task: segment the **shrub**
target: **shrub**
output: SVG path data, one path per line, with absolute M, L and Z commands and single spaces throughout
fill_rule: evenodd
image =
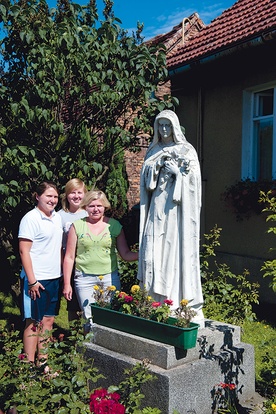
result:
M 266 221 L 274 223 L 276 222 L 276 197 L 274 197 L 272 190 L 266 193 L 260 191 L 260 203 L 266 203 L 267 207 L 263 210 L 268 213 Z M 276 259 L 270 261 L 269 260 L 265 261 L 261 269 L 264 273 L 264 277 L 272 277 L 272 282 L 271 280 L 270 286 L 276 294 Z M 275 224 L 270 226 L 267 232 L 270 233 L 276 234 L 276 228 Z M 275 247 L 270 249 L 275 252 Z
M 138 262 L 129 262 L 123 261 L 119 256 L 118 258 L 118 262 L 119 272 L 121 276 L 121 289 L 126 292 L 130 292 L 131 287 L 136 284 L 139 284 L 139 281 L 137 280 L 138 266 Z M 138 244 L 137 244 L 133 246 L 132 245 L 131 250 L 136 251 L 138 250 Z
M 230 323 L 238 324 L 247 319 L 253 320 L 255 316 L 252 309 L 252 304 L 258 304 L 259 293 L 258 292 L 259 284 L 255 283 L 251 283 L 248 279 L 249 274 L 248 270 L 244 270 L 243 274 L 239 275 L 232 273 L 228 265 L 224 263 L 220 265 L 216 260 L 215 248 L 221 245 L 219 241 L 221 229 L 215 226 L 209 234 L 204 234 L 207 241 L 203 246 L 203 250 L 201 254 L 201 270 L 204 301 L 204 309 L 205 317 Z
M 70 335 L 67 337 L 63 334 L 53 336 L 48 349 L 48 361 L 38 366 L 28 362 L 26 356 L 22 351 L 22 342 L 19 331 L 14 331 L 12 327 L 3 329 L 0 334 L 0 409 L 7 410 L 14 405 L 18 413 L 39 413 L 43 412 L 68 413 L 89 413 L 89 407 L 88 402 L 91 383 L 96 382 L 101 376 L 93 365 L 93 360 L 83 359 L 84 349 L 82 343 L 84 339 L 82 325 L 74 322 Z
M 34 413 L 79 414 L 90 413 L 90 401 L 91 395 L 95 395 L 95 386 L 98 380 L 103 377 L 93 365 L 94 361 L 87 356 L 84 340 L 89 340 L 89 334 L 84 339 L 83 330 L 83 321 L 79 320 L 71 322 L 71 330 L 68 334 L 53 332 L 52 339 L 47 350 L 49 358 L 38 366 L 28 362 L 26 356 L 22 351 L 22 341 L 19 331 L 6 327 L 0 330 L 0 412 L 7 412 L 11 410 L 15 413 Z M 143 361 L 132 368 L 125 371 L 125 377 L 120 384 L 109 387 L 108 393 L 120 393 L 120 404 L 125 407 L 127 413 L 146 414 L 161 414 L 160 409 L 148 407 L 140 410 L 140 405 L 144 397 L 141 391 L 141 385 L 155 378 L 148 370 L 148 361 Z

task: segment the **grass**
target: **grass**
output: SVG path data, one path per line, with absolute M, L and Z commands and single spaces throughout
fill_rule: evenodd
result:
M 242 341 L 253 345 L 255 350 L 255 369 L 256 381 L 260 380 L 260 373 L 264 366 L 263 359 L 266 355 L 268 353 L 276 355 L 276 332 L 275 328 L 271 325 L 264 321 L 253 322 L 245 321 L 242 327 Z

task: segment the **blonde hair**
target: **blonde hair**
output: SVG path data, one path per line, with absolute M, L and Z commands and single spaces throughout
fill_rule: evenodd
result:
M 111 206 L 104 192 L 100 190 L 89 190 L 85 195 L 80 204 L 80 208 L 81 208 L 85 209 L 92 201 L 96 200 L 100 200 L 102 204 L 106 209 L 110 209 L 112 207 Z
M 61 197 L 61 204 L 64 211 L 68 212 L 70 207 L 67 197 L 72 191 L 80 189 L 83 189 L 84 193 L 88 192 L 86 186 L 83 181 L 77 178 L 73 178 L 66 183 L 65 187 L 64 192 Z

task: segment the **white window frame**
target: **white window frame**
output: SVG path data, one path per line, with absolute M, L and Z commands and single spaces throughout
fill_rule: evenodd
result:
M 273 126 L 272 149 L 272 180 L 276 180 L 276 82 L 261 85 L 243 91 L 242 126 L 242 158 L 241 179 L 244 180 L 249 179 L 253 181 L 258 181 L 257 172 L 257 162 L 255 150 L 253 131 L 254 107 L 254 94 L 269 89 L 274 89 L 273 116 Z

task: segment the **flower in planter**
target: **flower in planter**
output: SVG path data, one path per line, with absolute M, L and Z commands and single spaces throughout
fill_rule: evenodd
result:
M 171 310 L 171 306 L 173 305 L 173 300 L 167 299 L 162 302 L 157 302 L 150 296 L 145 288 L 142 288 L 138 285 L 133 285 L 130 290 L 130 294 L 120 291 L 116 291 L 110 299 L 109 288 L 102 289 L 96 288 L 96 295 L 94 292 L 94 297 L 97 305 L 101 307 L 106 307 L 116 311 L 150 320 L 165 323 L 169 323 L 181 327 L 189 327 L 191 320 L 197 313 L 188 305 L 190 301 L 185 299 L 182 300 L 179 307 L 175 310 Z M 174 320 L 169 319 L 172 316 Z
M 190 301 L 186 299 L 182 299 L 180 303 L 180 306 L 174 311 L 174 315 L 173 316 L 175 317 L 177 321 L 174 325 L 181 327 L 188 327 L 192 319 L 192 318 L 196 316 L 197 312 L 188 305 Z
M 110 302 L 111 299 L 115 291 L 116 291 L 116 287 L 112 285 L 107 287 L 106 289 L 104 286 L 104 281 L 103 283 L 104 276 L 100 276 L 98 277 L 99 281 L 98 284 L 94 286 L 94 298 L 96 302 L 99 306 L 106 306 L 106 303 Z
M 165 323 L 169 317 L 171 313 L 170 306 L 172 303 L 172 301 L 164 301 L 163 303 L 154 301 L 152 297 L 149 296 L 146 289 L 142 289 L 137 285 L 132 285 L 130 292 L 130 296 L 124 292 L 117 291 L 112 299 L 111 304 L 111 308 L 120 312 L 156 321 Z
M 102 414 L 106 413 L 111 414 L 125 414 L 125 408 L 120 402 L 119 404 L 120 395 L 114 392 L 110 393 L 105 389 L 102 388 L 94 391 L 90 396 L 90 411 L 94 414 Z

